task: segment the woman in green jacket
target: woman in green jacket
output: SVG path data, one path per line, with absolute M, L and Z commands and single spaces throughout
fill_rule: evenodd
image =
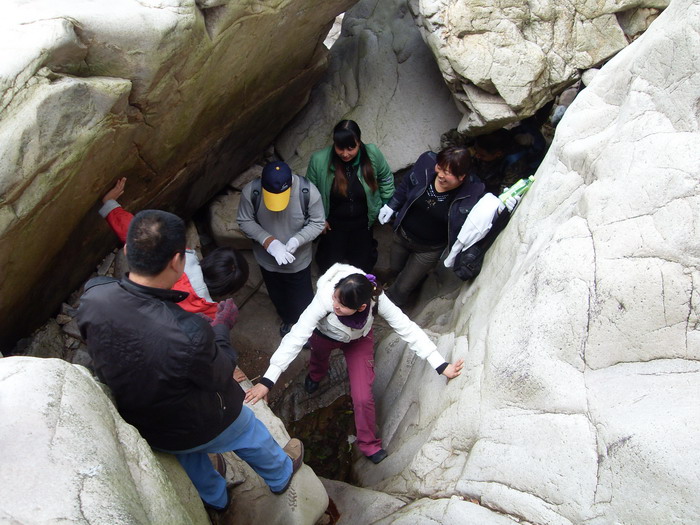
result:
M 374 144 L 364 144 L 361 140 L 361 130 L 353 120 L 342 120 L 333 129 L 333 145 L 313 153 L 305 176 L 318 188 L 321 195 L 326 216 L 326 226 L 320 238 L 315 260 L 322 274 L 335 262 L 346 262 L 370 273 L 377 259 L 376 243 L 373 237 L 372 228 L 381 207 L 389 201 L 395 191 L 393 174 L 380 150 Z

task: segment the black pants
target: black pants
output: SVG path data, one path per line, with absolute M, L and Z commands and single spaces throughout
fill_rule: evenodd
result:
M 363 227 L 355 230 L 330 230 L 319 236 L 319 242 L 316 254 L 316 261 L 321 275 L 335 263 L 340 262 L 347 263 L 362 269 L 366 273 L 370 273 L 374 267 L 378 256 L 376 244 L 371 229 Z
M 310 266 L 296 273 L 287 273 L 273 272 L 260 268 L 270 298 L 283 323 L 290 324 L 296 323 L 300 315 L 312 301 L 313 295 Z

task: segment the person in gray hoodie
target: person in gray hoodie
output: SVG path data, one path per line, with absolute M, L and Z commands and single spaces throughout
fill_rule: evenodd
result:
M 237 216 L 238 225 L 245 235 L 254 241 L 253 254 L 259 265 L 269 295 L 281 320 L 280 336 L 286 335 L 313 298 L 310 266 L 312 258 L 312 242 L 323 230 L 325 223 L 325 214 L 320 194 L 314 185 L 294 174 L 285 162 L 271 162 L 264 167 L 261 179 L 254 180 L 243 188 Z

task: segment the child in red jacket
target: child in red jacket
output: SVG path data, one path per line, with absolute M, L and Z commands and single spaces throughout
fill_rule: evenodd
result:
M 248 266 L 244 257 L 232 248 L 217 248 L 200 262 L 193 250 L 187 248 L 185 271 L 182 276 L 173 287 L 174 290 L 184 291 L 190 293 L 186 299 L 178 303 L 184 310 L 194 313 L 202 313 L 213 319 L 216 313 L 218 304 L 211 297 L 221 297 L 234 293 L 242 287 L 248 278 Z M 99 212 L 122 242 L 125 242 L 128 228 L 134 215 L 123 209 L 116 200 L 124 193 L 126 178 L 121 178 L 110 191 L 106 193 L 102 200 L 103 204 Z

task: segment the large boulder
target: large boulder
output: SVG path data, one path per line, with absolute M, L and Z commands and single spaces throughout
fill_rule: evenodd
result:
M 276 148 L 281 157 L 299 173 L 305 173 L 311 153 L 332 143 L 332 128 L 342 119 L 355 120 L 361 128 L 363 142 L 378 144 L 393 171 L 409 166 L 423 151 L 439 149 L 441 134 L 455 127 L 462 118 L 440 74 L 430 50 L 423 41 L 409 9 L 407 0 L 362 0 L 345 14 L 340 39 L 331 47 L 330 64 L 323 78 L 314 89 L 308 104 L 276 140 Z
M 25 357 L 0 358 L 0 446 L 4 453 L 0 468 L 0 521 L 31 524 L 64 521 L 79 523 L 134 523 L 205 524 L 209 522 L 197 492 L 177 460 L 170 454 L 154 453 L 135 428 L 124 422 L 107 395 L 85 368 L 69 364 L 62 360 Z M 219 523 L 289 525 L 314 525 L 323 514 L 328 504 L 326 490 L 309 466 L 301 466 L 285 496 L 275 496 L 251 468 L 232 453 L 225 453 L 232 481 L 240 484 L 233 489 L 231 509 L 220 518 Z M 256 415 L 267 427 L 277 442 L 284 445 L 290 438 L 280 420 L 274 416 L 265 403 L 258 403 L 254 408 Z
M 146 207 L 165 208 L 187 217 L 257 157 L 306 101 L 310 90 L 325 68 L 327 52 L 322 42 L 336 15 L 355 3 L 351 0 L 264 2 L 257 0 L 115 0 L 107 3 L 88 0 L 10 0 L 0 25 L 0 219 L 0 348 L 41 324 L 80 283 L 115 241 L 95 212 L 98 199 L 121 175 L 130 179 L 123 201 L 134 212 Z
M 683 524 L 700 522 L 700 451 L 695 442 L 700 432 L 700 296 L 696 287 L 700 279 L 700 78 L 697 51 L 700 47 L 700 3 L 689 0 L 675 0 L 648 31 L 607 64 L 574 102 L 563 118 L 533 186 L 486 257 L 482 275 L 453 295 L 453 309 L 429 305 L 418 320 L 431 331 L 445 357 L 466 359 L 463 375 L 447 384 L 394 337 L 385 340 L 376 354 L 378 423 L 390 457 L 372 469 L 358 462 L 355 470 L 362 486 L 416 499 L 428 497 L 436 501 L 458 496 L 520 521 L 535 524 Z M 420 512 L 440 523 L 454 523 L 435 510 Z M 500 518 L 484 516 L 480 524 L 502 524 Z M 458 516 L 468 505 L 449 503 Z M 381 523 L 403 523 L 386 517 Z
M 643 32 L 669 2 L 665 0 L 629 0 L 601 2 L 596 0 L 579 0 L 572 2 L 549 0 L 530 2 L 519 0 L 494 3 L 481 0 L 419 0 L 417 18 L 426 41 L 435 55 L 441 71 L 464 115 L 459 127 L 460 131 L 475 133 L 497 129 L 508 123 L 533 115 L 535 111 L 579 77 L 581 71 L 603 62 L 628 45 L 628 41 Z
M 0 358 L 0 447 L 3 451 L 3 460 L 0 466 L 0 520 L 4 523 L 47 523 L 61 521 L 76 523 L 141 523 L 208 524 L 207 516 L 194 488 L 173 456 L 162 454 L 163 466 L 136 430 L 121 419 L 112 403 L 85 369 L 60 360 L 25 357 Z

